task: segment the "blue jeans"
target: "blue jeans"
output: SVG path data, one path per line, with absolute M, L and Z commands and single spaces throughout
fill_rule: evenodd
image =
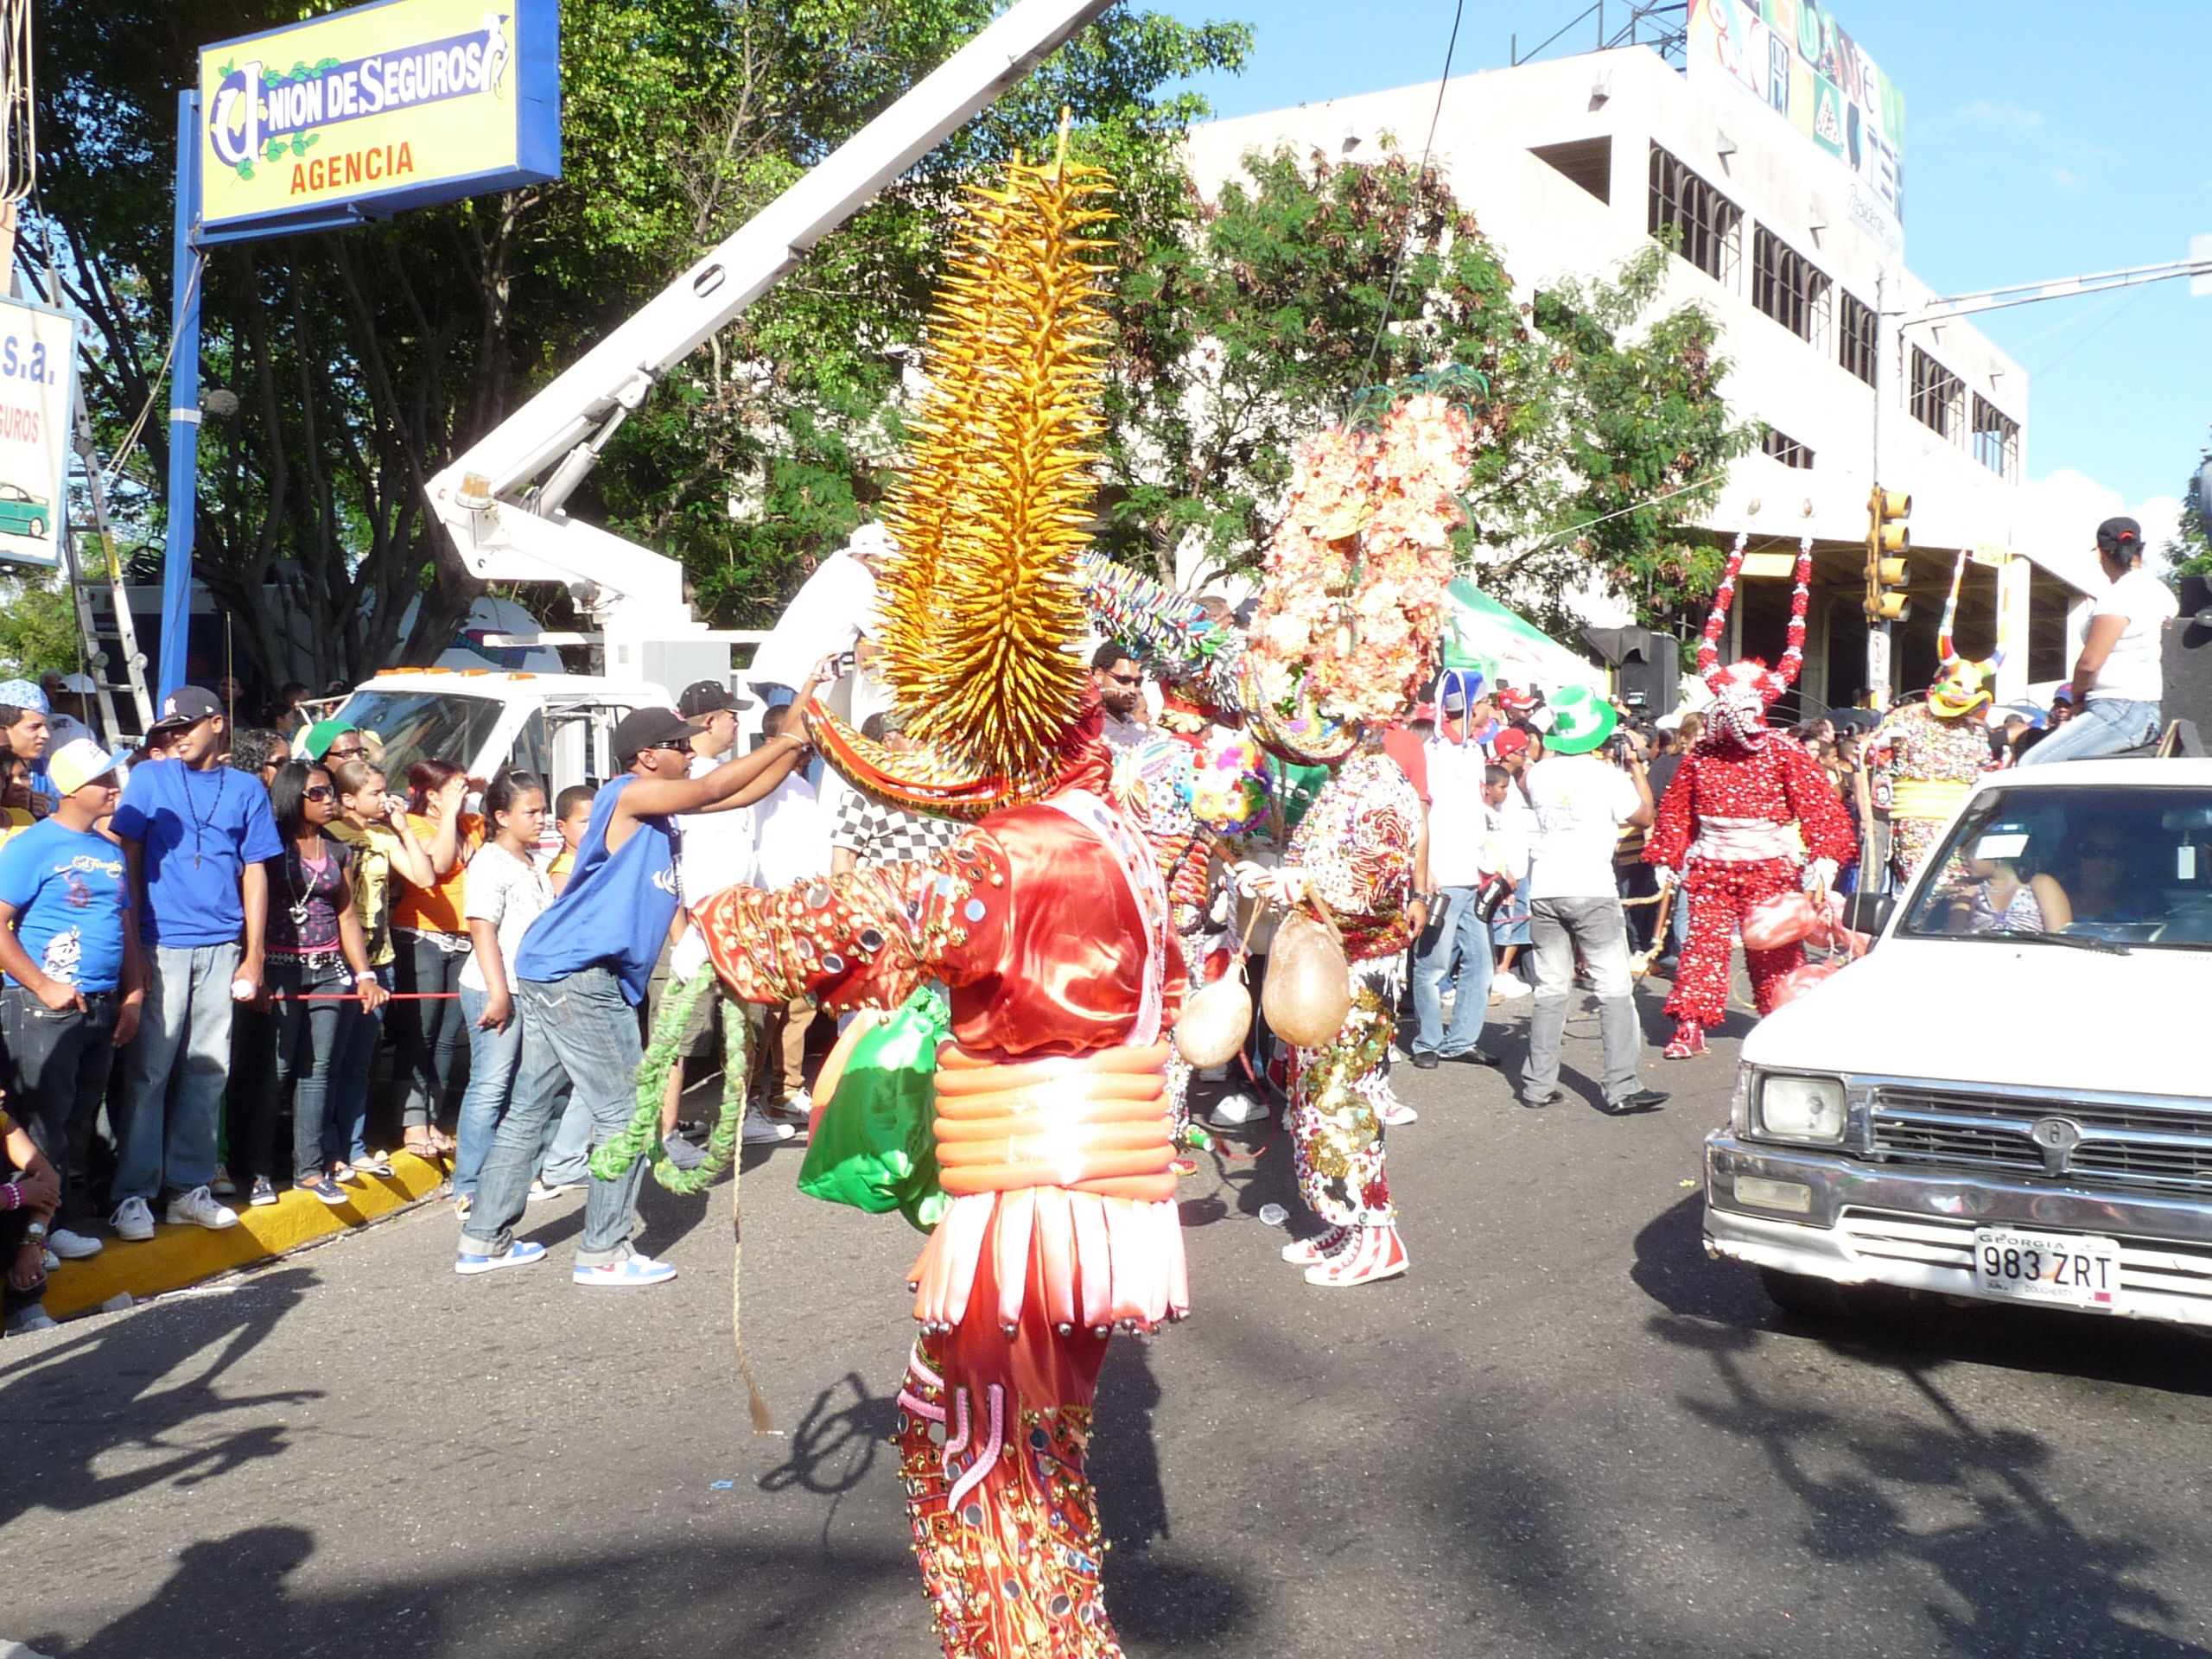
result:
M 163 1191 L 183 1192 L 211 1183 L 216 1165 L 219 1109 L 231 1059 L 232 987 L 241 957 L 236 943 L 201 948 L 150 947 L 149 983 L 139 1028 L 126 1060 L 124 1122 L 118 1129 L 118 1165 L 111 1192 L 117 1205 L 133 1197 L 152 1203 Z
M 2021 767 L 2114 755 L 2155 740 L 2160 733 L 2160 703 L 2108 698 L 2088 701 L 2082 711 L 2027 751 L 2018 762 Z
M 528 1187 L 562 1081 L 566 1080 L 591 1120 L 597 1142 L 611 1139 L 626 1128 L 635 1107 L 635 1071 L 643 1055 L 637 1016 L 611 971 L 594 966 L 552 982 L 519 980 L 515 990 L 524 1027 L 521 1055 L 512 1097 L 478 1177 L 477 1200 L 462 1230 L 461 1248 L 465 1254 L 504 1255 L 525 1208 Z M 627 1257 L 638 1189 L 646 1165 L 641 1157 L 614 1181 L 589 1180 L 577 1266 L 598 1266 Z
M 522 1053 L 523 1018 L 519 1004 L 503 1031 L 481 1028 L 478 1022 L 490 1001 L 489 993 L 464 985 L 459 987 L 461 1018 L 465 1021 L 470 1045 L 470 1070 L 467 1087 L 460 1107 L 452 1179 L 455 1198 L 474 1196 L 494 1135 L 509 1107 L 512 1085 Z
M 357 1160 L 368 1155 L 365 1129 L 372 1071 L 385 1011 L 364 1012 L 357 999 L 340 1004 L 332 1084 L 327 1098 L 322 1140 L 326 1160 Z M 389 991 L 393 979 L 392 967 L 388 964 L 373 969 L 379 982 Z
M 351 976 L 338 966 L 310 969 L 297 963 L 271 963 L 267 982 L 271 991 L 284 993 L 285 999 L 276 1003 L 270 1017 L 274 1028 L 276 1090 L 280 1103 L 289 1093 L 293 1110 L 293 1174 L 295 1180 L 313 1182 L 323 1173 L 328 1161 L 324 1154 L 324 1124 L 346 1002 L 292 999 L 340 993 L 351 988 Z M 357 999 L 351 1003 L 357 1015 L 359 1010 Z
M 1476 915 L 1477 887 L 1452 887 L 1440 890 L 1436 912 L 1416 943 L 1413 977 L 1413 995 L 1417 1028 L 1414 1049 L 1450 1057 L 1478 1047 L 1486 1016 L 1494 966 L 1491 928 Z M 1456 1001 L 1448 1032 L 1443 1027 L 1440 987 L 1446 978 L 1452 978 Z

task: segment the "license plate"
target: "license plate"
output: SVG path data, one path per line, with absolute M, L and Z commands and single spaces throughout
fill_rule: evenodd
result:
M 1987 1296 L 2049 1303 L 2093 1310 L 2113 1310 L 2120 1287 L 2120 1251 L 2116 1241 L 2097 1236 L 2033 1234 L 2009 1229 L 1983 1228 L 1975 1231 L 1974 1270 L 1978 1291 Z

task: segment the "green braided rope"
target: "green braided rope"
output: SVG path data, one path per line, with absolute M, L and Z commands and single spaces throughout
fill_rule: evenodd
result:
M 681 1196 L 701 1192 L 733 1165 L 745 1108 L 748 1055 L 746 1022 L 740 1019 L 725 1019 L 721 1113 L 709 1141 L 705 1161 L 690 1171 L 678 1169 L 666 1154 L 660 1128 L 663 1095 L 692 1017 L 703 996 L 719 994 L 718 976 L 709 969 L 671 984 L 664 993 L 651 1039 L 636 1075 L 636 1109 L 627 1128 L 594 1150 L 590 1160 L 591 1173 L 601 1181 L 620 1179 L 641 1155 L 648 1159 L 653 1177 L 661 1186 Z

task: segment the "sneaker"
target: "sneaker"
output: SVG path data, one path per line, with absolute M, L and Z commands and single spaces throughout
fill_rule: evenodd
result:
M 226 1198 L 235 1195 L 238 1189 L 226 1166 L 219 1165 L 209 1185 L 209 1190 L 214 1196 Z
M 1396 1064 L 1405 1063 L 1409 1057 L 1395 1040 L 1389 1047 L 1387 1058 L 1390 1063 Z
M 6 1333 L 10 1336 L 24 1335 L 55 1329 L 58 1322 L 39 1303 L 33 1303 L 18 1309 L 9 1316 L 6 1324 Z
M 1660 1109 L 1670 1096 L 1667 1092 L 1643 1089 L 1623 1099 L 1607 1103 L 1604 1109 L 1608 1116 L 1623 1116 L 1642 1114 Z
M 741 1124 L 741 1141 L 747 1145 L 780 1143 L 794 1137 L 798 1132 L 793 1124 L 772 1118 L 763 1108 L 756 1106 L 748 1109 Z M 585 1282 L 580 1276 L 578 1282 Z
M 1417 1069 L 1428 1070 L 1436 1068 L 1440 1063 L 1438 1055 L 1433 1051 L 1416 1050 L 1411 1057 L 1411 1064 Z
M 1465 1050 L 1439 1054 L 1440 1059 L 1496 1068 L 1500 1062 L 1496 1055 L 1478 1046 L 1474 1046 Z
M 1263 1104 L 1239 1089 L 1224 1096 L 1212 1108 L 1209 1120 L 1214 1127 L 1225 1128 L 1240 1127 L 1267 1116 L 1267 1110 Z
M 326 1205 L 334 1208 L 350 1202 L 349 1196 L 341 1185 L 325 1174 L 311 1181 L 301 1181 L 296 1184 L 298 1190 L 310 1194 Z
M 197 1186 L 174 1198 L 168 1205 L 165 1218 L 171 1224 L 190 1224 L 217 1231 L 238 1225 L 238 1217 L 235 1211 L 216 1200 L 207 1186 Z
M 257 1207 L 273 1205 L 277 1202 L 277 1195 L 270 1179 L 264 1176 L 257 1176 L 253 1183 L 249 1200 L 250 1205 Z
M 1386 1127 L 1400 1127 L 1417 1122 L 1418 1111 L 1394 1096 L 1386 1097 L 1378 1106 L 1379 1121 Z
M 1675 1035 L 1663 1050 L 1663 1058 L 1669 1059 L 1682 1059 L 1701 1055 L 1707 1052 L 1702 1027 L 1694 1021 L 1685 1020 L 1679 1022 Z
M 577 1264 L 571 1277 L 576 1285 L 594 1287 L 639 1287 L 658 1284 L 675 1278 L 677 1270 L 674 1266 L 634 1252 L 613 1262 L 591 1266 Z
M 143 1198 L 132 1197 L 123 1201 L 111 1217 L 111 1226 L 118 1238 L 126 1242 L 146 1242 L 155 1236 L 155 1222 L 149 1207 Z
M 1309 1267 L 1326 1259 L 1351 1241 L 1354 1236 L 1353 1229 L 1337 1227 L 1309 1238 L 1292 1241 L 1281 1248 L 1281 1260 L 1294 1265 Z
M 465 1276 L 479 1274 L 505 1268 L 531 1264 L 543 1259 L 546 1254 L 545 1246 L 533 1242 L 514 1241 L 502 1255 L 476 1254 L 463 1250 L 456 1255 L 455 1272 Z
M 541 1179 L 533 1179 L 527 1194 L 527 1202 L 543 1202 L 559 1198 L 580 1189 L 584 1183 L 559 1182 L 549 1184 Z
M 79 1234 L 66 1228 L 56 1228 L 49 1235 L 46 1243 L 49 1251 L 63 1260 L 82 1260 L 99 1255 L 104 1248 L 103 1241 Z
M 1510 971 L 1497 976 L 1493 982 L 1493 993 L 1506 1000 L 1515 1000 L 1532 995 L 1532 988 L 1516 975 Z
M 1395 1224 L 1358 1229 L 1351 1244 L 1308 1268 L 1305 1275 L 1308 1283 L 1325 1287 L 1351 1287 L 1402 1274 L 1408 1270 L 1408 1255 Z
M 771 1118 L 795 1122 L 802 1127 L 811 1121 L 812 1103 L 810 1092 L 803 1089 L 777 1103 L 765 1103 L 761 1109 Z
M 697 1168 L 707 1160 L 707 1154 L 703 1150 L 677 1133 L 672 1132 L 664 1136 L 662 1145 L 669 1161 L 679 1171 L 689 1171 Z

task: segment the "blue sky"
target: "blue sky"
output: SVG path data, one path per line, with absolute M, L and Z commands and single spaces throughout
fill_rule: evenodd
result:
M 1903 90 L 1906 101 L 1906 264 L 1942 293 L 1954 293 L 2184 258 L 2192 234 L 2212 234 L 2212 3 L 2205 0 L 2133 0 L 2098 7 L 2057 0 L 1836 0 L 1837 17 Z M 2212 436 L 2212 296 L 2191 298 L 2183 280 L 2096 297 L 2065 299 L 1982 315 L 1974 321 L 2031 374 L 2030 477 L 2079 472 L 2133 506 L 2177 494 Z M 1447 0 L 1147 0 L 1182 19 L 1237 18 L 1255 25 L 1257 47 L 1247 73 L 1201 84 L 1222 115 L 1239 115 L 1436 79 L 1455 10 Z M 1529 47 L 1576 16 L 1582 0 L 1466 0 L 1452 73 L 1506 66 L 1513 32 Z

